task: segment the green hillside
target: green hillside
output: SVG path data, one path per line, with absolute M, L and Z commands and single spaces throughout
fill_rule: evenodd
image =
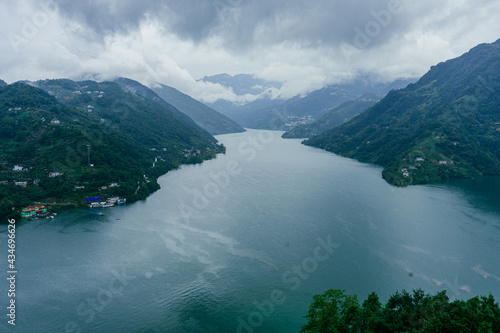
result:
M 144 198 L 159 188 L 156 178 L 184 163 L 196 163 L 224 151 L 224 147 L 216 144 L 216 140 L 194 124 L 186 124 L 154 102 L 125 92 L 115 83 L 101 83 L 91 82 L 77 83 L 67 80 L 37 82 L 66 104 L 61 103 L 55 97 L 40 89 L 21 83 L 0 87 L 0 216 L 16 214 L 20 208 L 36 202 L 57 203 L 56 208 L 67 206 L 73 207 L 83 205 L 86 196 L 98 196 L 105 197 L 115 195 L 125 197 L 131 202 Z M 114 183 L 120 183 L 119 187 L 108 187 Z M 59 173 L 51 178 L 50 173 Z
M 7 83 L 5 81 L 1 80 L 0 81 L 0 87 L 7 85 Z
M 32 83 L 57 98 L 60 102 L 79 109 L 80 111 L 89 113 L 111 127 L 117 127 L 121 129 L 120 133 L 127 133 L 127 138 L 152 147 L 157 146 L 168 146 L 180 140 L 183 145 L 187 146 L 207 141 L 217 142 L 209 133 L 198 126 L 187 116 L 180 112 L 172 106 L 166 103 L 162 105 L 142 96 L 127 91 L 115 82 L 104 82 L 100 83 L 92 81 L 75 82 L 70 80 L 45 80 Z
M 202 103 L 179 91 L 174 88 L 161 84 L 153 89 L 162 99 L 173 105 L 182 112 L 186 114 L 194 120 L 199 125 L 214 135 L 230 133 L 237 133 L 245 131 L 239 124 L 220 113 Z
M 418 184 L 443 181 L 448 179 L 477 177 L 483 175 L 500 175 L 500 99 L 498 98 L 500 89 L 500 40 L 491 44 L 481 44 L 460 57 L 435 66 L 416 83 L 397 91 L 392 91 L 383 99 L 370 109 L 348 123 L 307 140 L 304 144 L 322 148 L 341 155 L 384 166 L 383 177 L 389 182 L 396 185 Z
M 308 138 L 338 126 L 350 120 L 354 117 L 371 107 L 379 100 L 374 96 L 368 98 L 368 97 L 346 102 L 331 110 L 314 123 L 298 126 L 287 132 L 282 135 L 283 138 Z

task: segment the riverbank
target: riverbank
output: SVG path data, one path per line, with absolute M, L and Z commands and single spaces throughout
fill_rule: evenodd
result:
M 127 179 L 112 183 L 103 183 L 96 179 L 90 179 L 86 181 L 76 182 L 74 177 L 63 174 L 46 180 L 49 186 L 39 179 L 23 186 L 16 186 L 13 181 L 12 184 L 0 184 L 0 194 L 5 198 L 10 199 L 11 205 L 2 205 L 0 212 L 0 224 L 7 224 L 9 219 L 20 219 L 22 208 L 37 204 L 43 204 L 52 212 L 59 212 L 79 208 L 88 208 L 87 197 L 99 197 L 108 198 L 116 196 L 127 198 L 128 204 L 143 200 L 160 189 L 158 178 L 184 165 L 200 164 L 208 160 L 214 159 L 219 154 L 225 154 L 225 147 L 221 146 L 219 151 L 215 152 L 211 151 L 183 157 L 180 163 L 176 163 L 156 158 L 146 175 L 135 180 Z M 42 194 L 49 193 L 48 197 Z
M 330 288 L 342 289 L 363 299 L 375 290 L 384 304 L 395 290 L 422 290 L 432 294 L 446 289 L 450 298 L 467 300 L 476 295 L 491 295 L 500 300 L 498 255 L 500 248 L 498 189 L 500 179 L 483 179 L 428 186 L 416 186 L 403 189 L 388 185 L 380 176 L 381 168 L 344 158 L 299 144 L 299 140 L 281 140 L 277 132 L 263 132 L 257 146 L 249 145 L 262 132 L 251 130 L 246 133 L 216 137 L 227 146 L 227 154 L 200 165 L 184 166 L 159 178 L 158 182 L 162 189 L 149 196 L 147 200 L 108 209 L 76 209 L 60 213 L 55 219 L 36 222 L 21 222 L 16 227 L 19 237 L 17 257 L 20 265 L 17 326 L 28 332 L 59 332 L 68 327 L 85 332 L 135 331 L 140 332 L 236 332 L 242 322 L 255 331 L 283 333 L 299 332 L 313 296 Z M 224 177 L 228 168 L 239 165 L 237 176 Z M 0 241 L 4 243 L 7 237 L 6 226 L 0 226 Z

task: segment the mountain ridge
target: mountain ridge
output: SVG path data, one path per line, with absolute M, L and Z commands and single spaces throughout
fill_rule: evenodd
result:
M 78 82 L 67 80 L 44 80 L 28 84 L 20 82 L 0 88 L 0 216 L 17 216 L 20 209 L 35 202 L 57 203 L 57 207 L 76 207 L 84 205 L 86 196 L 107 196 L 118 195 L 132 202 L 143 199 L 160 188 L 156 178 L 183 164 L 199 163 L 225 151 L 224 147 L 217 144 L 217 140 L 187 117 L 191 121 L 186 122 L 160 105 L 144 97 L 126 92 L 117 83 L 88 81 Z M 120 184 L 110 188 L 109 184 Z
M 252 102 L 242 105 L 236 105 L 228 101 L 220 100 L 210 104 L 210 106 L 247 128 L 281 130 L 287 131 L 298 125 L 310 123 L 316 121 L 324 115 L 330 110 L 348 101 L 357 99 L 367 93 L 371 93 L 383 96 L 392 89 L 406 86 L 409 83 L 414 81 L 410 79 L 402 79 L 387 83 L 373 83 L 369 77 L 361 76 L 351 82 L 339 84 L 333 84 L 311 92 L 304 96 L 297 96 L 287 99 L 275 98 L 260 98 Z
M 351 158 L 384 166 L 383 176 L 389 183 L 402 186 L 438 182 L 449 179 L 478 177 L 484 175 L 500 175 L 500 119 L 499 115 L 500 105 L 499 95 L 500 85 L 500 40 L 490 44 L 480 44 L 461 56 L 435 65 L 417 82 L 409 85 L 404 89 L 392 91 L 377 104 L 348 123 L 307 140 L 305 144 L 321 148 Z
M 381 99 L 376 96 L 373 96 L 345 102 L 335 108 L 331 109 L 329 112 L 313 123 L 301 125 L 294 128 L 282 135 L 283 138 L 308 138 L 330 129 L 341 125 L 371 107 Z
M 244 132 L 246 130 L 228 117 L 218 112 L 212 108 L 198 101 L 174 88 L 163 84 L 159 84 L 152 89 L 159 96 L 164 100 L 171 104 L 190 117 L 199 125 L 205 129 L 213 135 Z

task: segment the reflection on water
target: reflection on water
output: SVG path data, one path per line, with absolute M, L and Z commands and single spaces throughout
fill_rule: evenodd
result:
M 382 181 L 380 168 L 360 163 L 300 144 L 300 140 L 282 140 L 277 132 L 250 131 L 246 133 L 219 136 L 228 153 L 201 165 L 185 166 L 160 178 L 161 189 L 144 201 L 125 206 L 106 209 L 102 217 L 92 210 L 81 210 L 61 213 L 55 220 L 22 222 L 18 225 L 19 309 L 17 329 L 22 332 L 231 332 L 254 330 L 258 332 L 297 332 L 302 324 L 313 295 L 330 288 L 344 289 L 362 299 L 375 290 L 383 300 L 396 290 L 421 288 L 432 293 L 445 288 L 451 298 L 469 298 L 477 294 L 492 294 L 500 300 L 500 269 L 498 265 L 500 216 L 498 189 L 500 177 L 438 185 L 395 188 Z M 318 250 L 319 239 L 339 245 L 330 252 Z M 1 234 L 0 247 L 6 248 L 6 231 Z M 6 329 L 6 322 L 0 322 L 0 329 Z M 0 300 L 5 304 L 6 296 L 3 292 Z
M 500 212 L 500 177 L 496 176 L 490 176 L 472 180 L 459 180 L 447 183 L 447 186 L 460 193 L 463 193 L 463 197 L 473 206 L 479 209 L 488 211 L 492 210 L 496 212 Z

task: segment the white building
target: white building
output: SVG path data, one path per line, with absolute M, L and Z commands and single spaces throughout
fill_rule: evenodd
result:
M 64 174 L 57 172 L 52 172 L 50 173 L 49 174 L 49 178 L 53 178 L 62 176 Z

